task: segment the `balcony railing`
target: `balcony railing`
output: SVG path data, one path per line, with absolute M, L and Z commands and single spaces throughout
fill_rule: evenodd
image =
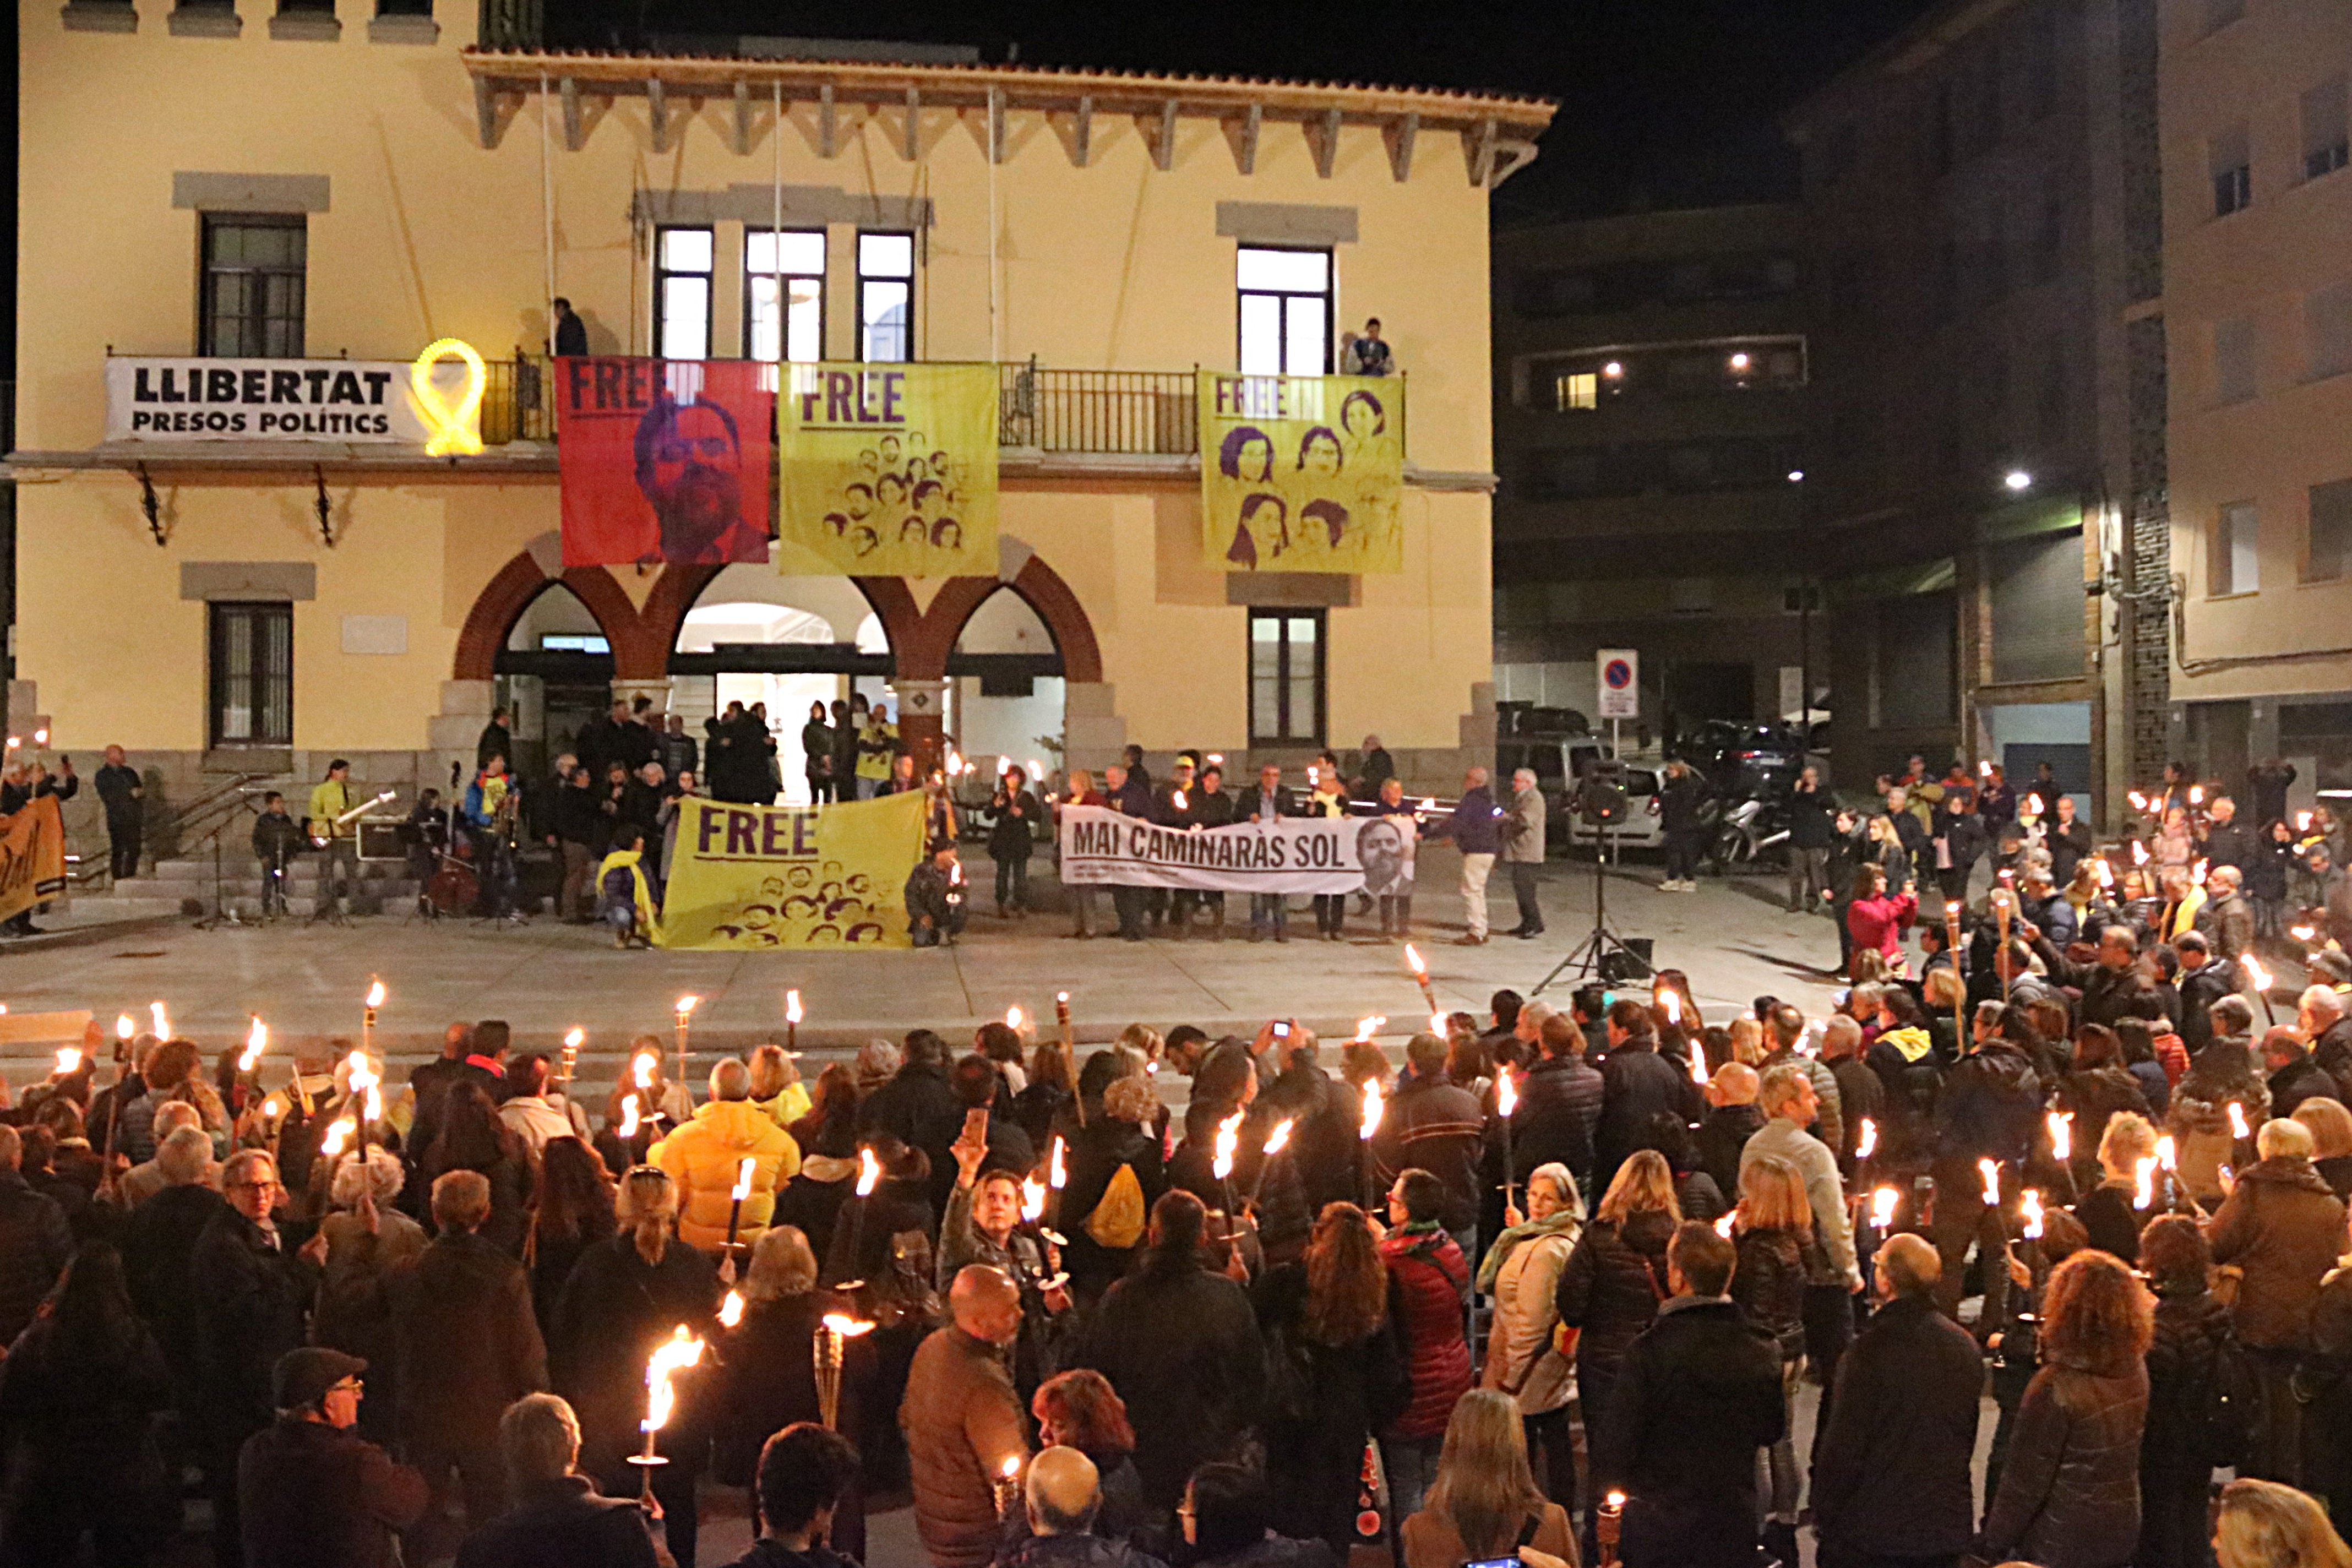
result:
M 548 356 L 519 353 L 509 359 L 486 361 L 487 381 L 479 416 L 481 438 L 486 446 L 503 446 L 518 440 L 552 441 L 554 437 L 552 365 Z
M 1045 369 L 1034 361 L 1000 365 L 1000 440 L 1003 445 L 1051 452 L 1189 455 L 1199 451 L 1195 376 L 1190 372 L 1144 372 Z

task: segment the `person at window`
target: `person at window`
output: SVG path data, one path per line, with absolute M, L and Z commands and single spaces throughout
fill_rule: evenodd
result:
M 1385 377 L 1392 373 L 1393 364 L 1391 348 L 1381 336 L 1381 321 L 1377 318 L 1370 318 L 1360 333 L 1349 335 L 1342 344 L 1339 374 Z
M 110 874 L 116 881 L 137 877 L 142 847 L 144 784 L 141 773 L 128 765 L 125 750 L 120 745 L 109 745 L 104 752 L 105 762 L 95 776 L 95 787 L 103 805 L 110 851 Z
M 574 312 L 569 298 L 556 297 L 552 301 L 554 320 L 553 354 L 558 357 L 585 357 L 591 353 L 584 321 Z
M 252 849 L 260 864 L 262 912 L 265 917 L 286 914 L 286 877 L 294 856 L 300 852 L 305 840 L 299 827 L 289 815 L 283 795 L 273 790 L 266 795 L 263 813 L 256 819 L 251 837 Z
M 351 766 L 346 759 L 337 758 L 331 762 L 324 782 L 313 787 L 310 797 L 308 827 L 311 839 L 323 855 L 318 891 L 322 913 L 329 908 L 343 913 L 357 881 L 357 822 L 339 820 L 357 805 L 349 783 Z

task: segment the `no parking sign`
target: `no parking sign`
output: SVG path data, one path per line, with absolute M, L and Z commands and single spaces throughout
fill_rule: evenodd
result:
M 1607 719 L 1626 720 L 1638 718 L 1638 652 L 1632 649 L 1604 649 L 1597 651 L 1598 682 L 1597 717 Z

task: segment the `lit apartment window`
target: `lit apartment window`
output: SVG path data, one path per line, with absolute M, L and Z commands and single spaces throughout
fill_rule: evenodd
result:
M 2347 139 L 2347 79 L 2339 75 L 2308 90 L 2301 98 L 2305 178 L 2315 179 L 2344 167 L 2352 157 L 2352 139 Z
M 1250 615 L 1250 729 L 1252 744 L 1321 744 L 1324 734 L 1325 679 L 1325 612 L 1318 610 L 1251 610 Z
M 289 746 L 291 742 L 291 607 L 290 604 L 214 602 L 208 605 L 208 734 L 211 746 Z
M 912 234 L 868 232 L 858 235 L 858 308 L 860 359 L 869 362 L 904 363 L 913 358 L 911 298 L 915 258 Z
M 1318 375 L 1329 374 L 1332 342 L 1331 254 L 1328 251 L 1272 249 L 1244 247 L 1237 250 L 1236 279 L 1239 295 L 1238 368 L 1245 374 Z
M 783 359 L 807 363 L 823 359 L 823 294 L 826 236 L 821 231 L 746 231 L 744 249 L 744 357 L 761 361 L 778 360 L 778 289 L 782 289 Z
M 2251 169 L 2247 130 L 2242 123 L 2209 141 L 2209 159 L 2216 217 L 2228 216 L 2251 205 Z
M 1570 373 L 1558 377 L 1558 406 L 1561 412 L 1597 409 L 1599 384 L 1598 373 Z
M 208 214 L 204 216 L 199 353 L 218 357 L 298 358 L 304 354 L 307 240 L 306 219 L 300 215 Z
M 702 360 L 709 358 L 714 252 L 714 231 L 706 227 L 666 227 L 656 230 L 655 289 L 657 357 L 675 360 Z
M 2252 319 L 2242 317 L 2218 321 L 2213 328 L 2213 352 L 2215 403 L 2224 405 L 2246 401 L 2256 395 L 2257 339 Z
M 2305 582 L 2338 581 L 2352 574 L 2352 479 L 2311 486 L 2308 491 L 2308 538 L 2304 576 Z
M 2259 518 L 2254 503 L 2247 502 L 2228 503 L 2220 509 L 2211 538 L 2209 564 L 2209 595 L 2216 597 L 2256 593 L 2259 588 Z

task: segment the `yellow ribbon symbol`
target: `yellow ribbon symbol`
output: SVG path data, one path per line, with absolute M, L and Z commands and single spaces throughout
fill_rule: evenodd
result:
M 425 448 L 427 455 L 469 455 L 481 453 L 483 445 L 478 433 L 478 417 L 487 385 L 486 364 L 478 351 L 462 340 L 445 338 L 429 344 L 415 359 L 411 373 L 412 390 L 421 416 L 433 429 Z M 462 361 L 467 374 L 462 391 L 452 400 L 431 379 L 440 361 L 453 356 Z

